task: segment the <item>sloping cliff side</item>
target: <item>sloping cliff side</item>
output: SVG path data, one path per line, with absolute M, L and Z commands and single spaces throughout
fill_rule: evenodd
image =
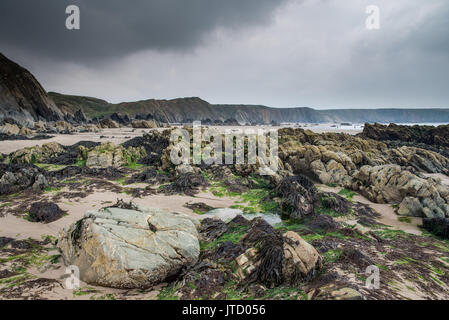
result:
M 62 119 L 62 113 L 40 84 L 32 74 L 27 70 L 10 60 L 0 53 L 0 121 L 10 119 L 22 125 L 30 125 L 38 120 L 55 121 Z

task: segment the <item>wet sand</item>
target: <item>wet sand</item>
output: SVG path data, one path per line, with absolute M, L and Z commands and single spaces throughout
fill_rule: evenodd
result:
M 196 203 L 201 202 L 215 208 L 226 208 L 232 206 L 236 199 L 225 197 L 219 198 L 208 192 L 202 192 L 195 197 L 176 195 L 172 196 L 158 195 L 152 195 L 141 198 L 134 198 L 130 195 L 106 191 L 96 191 L 85 198 L 77 200 L 62 199 L 56 202 L 61 209 L 66 211 L 67 215 L 56 221 L 48 224 L 34 223 L 28 221 L 23 218 L 8 214 L 4 217 L 0 219 L 0 236 L 15 238 L 21 240 L 31 238 L 40 240 L 42 235 L 46 235 L 57 236 L 62 229 L 74 223 L 82 218 L 87 211 L 96 210 L 115 204 L 119 198 L 126 202 L 134 201 L 132 202 L 145 207 L 154 207 L 173 212 L 188 215 L 195 219 L 200 219 L 202 215 L 198 215 L 184 206 L 187 202 Z M 63 189 L 62 191 L 68 191 Z

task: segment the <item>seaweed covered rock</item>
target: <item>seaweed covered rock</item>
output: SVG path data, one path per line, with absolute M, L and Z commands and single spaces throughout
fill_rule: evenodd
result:
M 75 265 L 79 267 L 81 279 L 90 284 L 123 289 L 140 288 L 149 288 L 177 275 L 183 269 L 197 262 L 200 250 L 197 232 L 193 223 L 188 217 L 163 211 L 158 209 L 147 209 L 139 207 L 137 211 L 117 208 L 107 208 L 100 211 L 87 212 L 83 219 L 61 232 L 58 247 L 67 265 Z
M 210 206 L 202 202 L 192 203 L 189 202 L 184 205 L 184 207 L 191 209 L 193 211 L 198 214 L 205 214 L 210 211 L 216 209 L 216 208 Z
M 349 214 L 352 206 L 352 203 L 343 197 L 339 195 L 334 193 L 323 192 L 319 194 L 321 206 L 325 209 L 330 210 L 339 214 L 344 215 Z
M 315 232 L 324 233 L 333 232 L 341 228 L 341 225 L 337 222 L 330 216 L 326 215 L 316 215 L 314 218 L 309 221 L 306 225 L 309 229 L 314 231 Z
M 449 147 L 449 125 L 442 125 L 437 127 L 433 126 L 422 126 L 414 125 L 416 126 L 396 125 L 397 124 L 384 125 L 376 123 L 372 125 L 366 122 L 363 132 L 361 136 L 377 140 L 396 140 L 410 142 L 423 143 L 431 145 L 439 145 Z
M 31 205 L 29 212 L 29 220 L 33 222 L 51 223 L 61 218 L 65 213 L 63 210 L 61 210 L 57 204 L 47 202 L 36 202 Z
M 47 176 L 59 180 L 64 180 L 69 178 L 73 178 L 78 175 L 100 178 L 111 180 L 116 180 L 122 178 L 126 174 L 124 170 L 119 168 L 110 167 L 102 168 L 94 168 L 74 166 L 68 166 L 60 170 L 47 172 Z
M 27 164 L 12 164 L 10 165 L 0 164 L 0 194 L 3 195 L 11 194 L 31 188 L 36 191 L 41 191 L 49 185 L 43 171 L 33 165 Z
M 52 158 L 60 155 L 65 152 L 64 148 L 60 144 L 53 142 L 47 143 L 40 146 L 39 145 L 32 147 L 22 149 L 14 152 L 9 155 L 6 160 L 6 163 L 21 164 L 40 163 L 44 163 L 48 161 Z
M 208 218 L 201 220 L 201 225 L 199 226 L 198 231 L 200 236 L 200 240 L 204 241 L 209 242 L 213 241 L 222 236 L 227 232 L 229 231 L 229 229 L 226 223 L 221 220 L 217 219 Z
M 239 292 L 243 295 L 254 296 L 252 292 L 256 287 L 262 293 L 268 288 L 272 288 L 280 286 L 294 286 L 301 282 L 307 281 L 313 278 L 321 267 L 322 259 L 316 250 L 296 233 L 290 232 L 283 234 L 275 229 L 264 220 L 259 218 L 249 221 L 241 216 L 236 216 L 233 220 L 226 224 L 220 220 L 208 219 L 203 220 L 199 229 L 202 242 L 202 251 L 199 262 L 194 266 L 186 271 L 179 281 L 181 285 L 178 293 L 183 299 L 202 298 L 224 299 L 229 298 L 227 291 Z
M 117 146 L 111 142 L 102 144 L 91 149 L 81 146 L 78 148 L 78 159 L 81 160 L 86 161 L 86 166 L 93 168 L 119 167 L 137 162 L 140 158 L 147 156 L 143 147 L 132 147 L 126 148 L 122 146 Z
M 423 228 L 430 232 L 431 233 L 437 236 L 445 239 L 449 239 L 449 219 L 447 218 L 425 218 L 427 219 L 423 219 Z
M 292 219 L 300 219 L 314 214 L 314 204 L 317 199 L 317 190 L 313 183 L 307 177 L 301 176 L 289 176 L 282 179 L 278 184 L 275 191 L 281 198 L 280 203 L 280 207 L 284 215 L 285 215 Z
M 171 183 L 162 187 L 161 192 L 167 195 L 181 194 L 185 194 L 191 196 L 193 196 L 199 192 L 200 190 L 205 188 L 209 186 L 209 182 L 205 179 L 203 175 L 200 174 L 190 173 L 180 175 Z
M 44 162 L 51 164 L 66 165 L 72 165 L 76 164 L 79 159 L 78 157 L 80 152 L 80 147 L 87 149 L 90 149 L 98 146 L 102 143 L 97 142 L 86 141 L 82 141 L 70 146 L 62 146 L 64 152 L 57 156 L 50 158 Z
M 154 168 L 152 167 L 146 169 L 131 176 L 127 181 L 128 184 L 139 183 L 147 183 L 152 185 L 155 184 L 162 184 L 170 181 L 170 177 L 168 175 L 161 173 Z
M 137 137 L 130 140 L 122 144 L 123 148 L 135 147 L 143 147 L 146 152 L 146 156 L 141 158 L 139 161 L 140 164 L 151 165 L 159 165 L 161 162 L 161 158 L 164 150 L 169 147 L 169 132 L 167 130 L 161 133 L 154 131 L 148 134 L 145 134 L 141 137 Z

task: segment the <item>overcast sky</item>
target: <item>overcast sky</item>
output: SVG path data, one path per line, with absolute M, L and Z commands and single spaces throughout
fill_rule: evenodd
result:
M 48 91 L 97 97 L 113 102 L 198 96 L 212 103 L 261 104 L 276 107 L 352 108 L 419 107 L 449 107 L 449 0 L 197 0 L 0 0 L 0 51 L 32 72 Z M 81 11 L 81 29 L 77 31 L 65 29 L 65 7 L 70 4 L 77 4 Z M 366 30 L 365 21 L 368 16 L 365 11 L 368 5 L 377 5 L 380 9 L 380 30 Z

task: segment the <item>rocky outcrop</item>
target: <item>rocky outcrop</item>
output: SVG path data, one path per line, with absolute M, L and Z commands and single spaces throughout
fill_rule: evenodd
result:
M 131 121 L 128 115 L 123 115 L 119 113 L 115 113 L 110 116 L 110 119 L 116 122 L 121 125 L 128 125 Z
M 448 213 L 448 189 L 437 180 L 420 176 L 420 172 L 435 173 L 448 173 L 449 165 L 449 159 L 439 153 L 415 147 L 402 146 L 397 148 L 389 148 L 385 143 L 344 134 L 336 134 L 332 133 L 318 134 L 300 129 L 281 129 L 280 133 L 281 139 L 279 156 L 286 169 L 294 173 L 307 175 L 324 184 L 334 184 L 359 192 L 374 202 L 381 203 L 400 204 L 398 213 L 404 215 L 431 217 L 445 217 Z
M 38 132 L 44 133 L 45 132 L 48 130 L 47 125 L 45 122 L 42 121 L 38 121 L 34 123 L 34 129 Z
M 295 219 L 300 219 L 314 214 L 314 204 L 317 200 L 317 190 L 313 183 L 307 178 L 303 176 L 292 176 L 290 177 L 286 177 L 281 180 L 276 187 L 275 191 L 281 199 L 280 202 L 280 207 L 282 211 L 288 218 Z
M 139 129 L 153 129 L 158 127 L 156 122 L 153 120 L 136 120 L 131 122 L 131 126 L 134 128 Z
M 58 242 L 58 247 L 67 265 L 75 265 L 79 267 L 81 279 L 90 284 L 123 289 L 140 288 L 149 288 L 165 281 L 169 278 L 175 276 L 183 269 L 197 262 L 200 251 L 197 232 L 194 225 L 190 219 L 184 216 L 155 209 L 136 208 L 138 210 L 128 210 L 117 208 L 108 208 L 100 211 L 88 212 L 83 219 L 63 231 Z
M 148 134 L 144 134 L 143 136 L 134 138 L 122 144 L 123 148 L 135 147 L 144 147 L 146 154 L 146 156 L 140 159 L 137 163 L 148 165 L 160 165 L 163 151 L 169 147 L 169 130 L 165 130 L 165 131 L 161 133 L 154 131 Z
M 43 163 L 50 160 L 51 158 L 56 157 L 60 155 L 65 152 L 64 148 L 60 144 L 53 142 L 47 143 L 40 146 L 39 145 L 19 150 L 10 154 L 7 158 L 5 162 L 7 163 L 18 164 Z
M 403 169 L 398 165 L 385 165 L 376 167 L 366 166 L 362 167 L 359 172 L 355 175 L 356 181 L 353 189 L 358 191 L 374 202 L 381 203 L 400 203 L 398 214 L 408 216 L 428 217 L 428 218 L 449 216 L 449 189 L 434 179 L 430 178 L 427 179 L 421 178 Z
M 2 133 L 8 135 L 19 135 L 19 134 L 21 130 L 16 124 L 12 124 L 6 123 L 4 125 L 0 126 L 0 133 Z
M 447 147 L 449 147 L 449 125 L 444 125 L 436 127 L 432 126 L 419 126 L 417 125 L 413 126 L 397 125 L 393 123 L 387 126 L 376 123 L 372 125 L 367 123 L 366 122 L 363 132 L 361 136 L 375 140 L 381 141 L 396 140 L 407 142 L 424 143 L 430 145 L 437 145 Z
M 31 127 L 35 121 L 41 120 L 52 121 L 57 121 L 63 118 L 62 112 L 58 108 L 39 83 L 30 72 L 8 59 L 0 53 L 0 119 L 9 118 L 13 119 L 19 124 Z
M 199 228 L 203 249 L 198 263 L 187 270 L 177 284 L 178 289 L 177 294 L 184 299 L 206 298 L 211 299 L 224 299 L 228 298 L 226 291 L 235 290 L 243 287 L 263 292 L 269 288 L 274 288 L 280 286 L 294 286 L 309 281 L 316 276 L 321 268 L 323 260 L 314 247 L 306 242 L 295 232 L 287 232 L 283 234 L 268 224 L 265 220 L 258 218 L 252 221 L 247 220 L 241 216 L 237 216 L 227 224 L 220 220 L 210 219 L 204 219 Z M 228 238 L 235 241 L 224 241 Z
M 94 168 L 119 167 L 130 164 L 134 164 L 146 155 L 145 149 L 142 147 L 133 147 L 125 148 L 122 146 L 117 146 L 112 143 L 105 143 L 90 149 L 83 146 L 80 146 L 78 150 L 78 160 L 86 161 L 86 166 Z
M 103 129 L 110 128 L 108 129 L 113 129 L 120 128 L 120 125 L 116 122 L 114 120 L 108 119 L 103 119 L 99 121 L 98 126 L 99 127 Z
M 32 165 L 26 164 L 16 164 L 10 165 L 0 164 L 0 195 L 7 195 L 32 188 L 33 190 L 37 191 L 41 191 L 49 185 L 43 171 Z
M 59 121 L 54 124 L 54 131 L 55 129 L 57 133 L 64 133 L 68 134 L 74 132 L 75 130 L 74 126 L 71 124 L 65 121 Z
M 80 124 L 83 124 L 88 122 L 88 121 L 87 117 L 82 109 L 79 109 L 78 111 L 74 113 L 74 121 Z

